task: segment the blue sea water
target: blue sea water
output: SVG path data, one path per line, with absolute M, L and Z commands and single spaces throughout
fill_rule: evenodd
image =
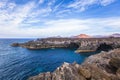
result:
M 31 76 L 33 76 L 43 72 L 51 71 L 51 72 L 53 71 L 59 66 L 65 62 L 74 63 L 72 62 L 82 63 L 88 56 L 92 54 L 96 54 L 96 52 L 92 53 L 84 53 L 78 54 L 73 51 L 75 50 L 65 49 L 51 49 L 35 50 L 29 50 L 24 48 L 18 47 L 11 47 L 10 44 L 12 44 L 14 42 L 25 42 L 30 40 L 32 39 L 0 39 L 0 80 L 25 80 L 29 78 Z

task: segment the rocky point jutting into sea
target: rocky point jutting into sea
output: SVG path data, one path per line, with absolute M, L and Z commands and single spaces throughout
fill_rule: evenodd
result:
M 76 38 L 45 38 L 43 39 L 39 39 L 31 41 L 30 41 L 23 43 L 13 43 L 12 46 L 13 46 L 17 47 L 15 46 L 23 47 L 29 49 L 34 49 L 32 50 L 37 49 L 53 48 L 65 48 L 76 49 L 76 50 L 77 53 L 82 52 L 93 52 L 99 50 L 108 50 L 118 48 L 120 48 L 120 38 L 82 38 L 84 39 Z
M 71 64 L 67 63 L 65 63 L 61 66 L 57 68 L 54 72 L 51 73 L 51 72 L 42 73 L 36 76 L 31 77 L 27 80 L 120 80 L 120 49 L 115 49 L 113 50 L 112 50 L 108 52 L 106 52 L 102 51 L 101 53 L 94 55 L 91 56 L 86 59 L 85 62 L 84 62 L 80 65 L 76 63 Z
M 107 52 L 101 51 L 101 53 L 94 55 L 91 56 L 86 59 L 81 65 L 76 63 L 70 64 L 65 62 L 62 66 L 58 67 L 54 72 L 50 72 L 42 73 L 36 76 L 31 77 L 27 80 L 120 80 L 120 38 L 88 38 L 84 39 L 74 38 L 47 38 L 43 39 L 39 39 L 23 43 L 13 43 L 12 46 L 17 47 L 21 47 L 29 49 L 33 49 L 34 50 L 38 49 L 55 48 L 63 48 L 76 49 L 76 52 L 91 52 L 99 50 L 103 50 L 108 51 L 109 49 L 109 52 Z

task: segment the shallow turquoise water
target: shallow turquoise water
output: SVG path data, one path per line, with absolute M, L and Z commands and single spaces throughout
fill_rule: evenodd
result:
M 0 80 L 26 80 L 28 77 L 36 75 L 42 72 L 53 71 L 59 66 L 65 62 L 74 63 L 72 62 L 82 63 L 85 59 L 87 57 L 92 54 L 96 54 L 96 52 L 92 53 L 82 53 L 80 54 L 74 53 L 74 50 L 66 49 L 51 49 L 35 50 L 30 50 L 19 47 L 11 47 L 10 44 L 14 42 L 23 42 L 31 40 L 29 39 L 0 39 Z

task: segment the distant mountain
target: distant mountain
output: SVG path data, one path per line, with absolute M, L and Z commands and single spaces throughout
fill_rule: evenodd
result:
M 114 33 L 116 34 L 106 35 L 96 35 L 92 37 L 97 38 L 108 38 L 112 37 L 117 38 L 115 37 L 120 37 L 120 34 L 118 33 Z
M 120 39 L 120 33 L 113 33 L 115 34 L 105 35 L 93 35 L 81 34 L 74 36 L 68 37 L 64 37 L 57 35 L 59 36 L 47 37 L 50 38 L 113 38 L 111 37 L 115 38 L 119 37 Z
M 119 33 L 115 33 L 115 34 L 110 35 L 110 37 L 120 37 L 120 34 Z
M 75 38 L 92 38 L 92 37 L 86 34 L 81 34 L 79 35 L 73 37 Z
M 113 33 L 115 34 L 107 35 L 95 35 L 91 36 L 86 34 L 82 34 L 75 36 L 72 37 L 74 38 L 109 38 L 114 37 L 115 38 L 119 37 L 120 39 L 120 34 L 118 33 Z
M 109 36 L 103 35 L 93 35 L 93 38 L 107 38 Z

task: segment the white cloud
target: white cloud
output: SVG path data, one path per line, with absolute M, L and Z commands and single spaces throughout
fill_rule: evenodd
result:
M 39 0 L 39 4 L 40 4 L 44 3 L 44 0 Z
M 105 6 L 110 4 L 114 2 L 116 0 L 101 0 L 100 4 L 101 2 L 101 5 Z
M 51 5 L 55 5 L 53 4 L 57 1 L 55 0 L 49 0 L 49 1 L 47 5 L 51 7 Z
M 29 17 L 33 19 L 33 18 L 40 17 L 45 17 L 49 15 L 52 10 L 50 7 L 48 7 L 44 8 L 35 10 L 32 12 L 31 13 L 30 15 L 29 13 Z
M 0 26 L 1 30 L 0 28 L 1 33 L 0 33 L 2 36 L 7 35 L 8 35 L 8 37 L 13 34 L 14 35 L 16 34 L 13 32 L 19 31 L 19 27 L 21 27 L 18 25 L 22 24 L 22 20 L 23 22 L 24 20 L 30 12 L 34 6 L 34 3 L 32 2 L 28 3 L 24 5 L 18 5 L 17 7 L 15 3 L 13 3 L 9 2 L 9 4 L 6 0 L 6 2 L 0 1 L 0 3 L 4 3 L 5 6 L 2 6 L 2 8 L 0 8 Z
M 6 6 L 7 0 L 1 0 L 0 3 L 0 8 L 4 8 Z
M 58 8 L 59 10 L 59 8 L 62 4 L 64 1 L 65 0 L 61 0 L 61 2 L 54 7 L 53 12 L 57 11 Z
M 7 26 L 5 26 L 5 25 L 10 24 L 8 25 L 18 26 L 21 22 L 22 24 L 22 22 L 27 16 L 30 12 L 34 6 L 34 3 L 32 2 L 25 5 L 21 6 L 17 6 L 14 10 L 13 8 L 17 5 L 14 3 L 7 3 L 7 4 L 9 8 L 7 9 L 0 9 L 0 23 L 3 27 L 4 24 L 4 28 L 5 27 L 9 27 Z
M 45 8 L 37 7 L 38 5 L 44 3 L 44 0 L 40 0 L 40 3 L 38 4 L 36 4 L 33 2 L 26 3 L 25 5 L 18 5 L 13 2 L 9 2 L 8 4 L 7 0 L 2 0 L 4 1 L 0 1 L 0 37 L 44 37 L 61 35 L 62 36 L 69 36 L 76 35 L 82 33 L 95 34 L 110 33 L 115 31 L 117 32 L 120 28 L 120 17 L 108 18 L 100 18 L 82 19 L 58 19 L 54 20 L 54 18 L 48 19 L 50 13 L 53 11 L 51 7 L 52 7 L 53 4 L 54 6 L 55 0 L 52 1 L 46 4 L 47 5 Z M 86 10 L 86 7 L 90 6 L 88 5 L 99 4 L 105 6 L 113 2 L 113 0 L 76 0 L 75 2 L 69 5 L 69 7 L 75 8 L 78 9 L 78 8 L 82 11 Z M 67 9 L 59 10 L 59 8 L 62 3 L 62 2 L 58 4 L 54 10 L 54 11 L 58 11 L 55 13 L 60 16 L 59 17 L 64 15 L 64 13 L 71 13 L 70 9 Z M 43 24 L 41 26 L 40 22 L 41 23 Z M 36 24 L 40 24 L 40 25 L 36 25 Z M 56 16 L 55 14 L 53 17 Z M 47 17 L 45 18 L 43 17 Z M 111 29 L 108 29 L 109 28 Z
M 1 30 L 0 29 L 0 34 L 3 34 L 5 38 L 6 37 L 41 37 L 56 36 L 58 35 L 63 36 L 69 36 L 76 35 L 81 33 L 85 33 L 93 35 L 94 34 L 104 34 L 102 33 L 107 34 L 112 33 L 115 31 L 118 32 L 120 28 L 120 18 L 100 18 L 94 19 L 95 18 L 91 19 L 67 19 L 53 20 L 49 20 L 45 22 L 44 21 L 44 26 L 40 26 L 36 28 L 34 27 L 37 27 L 33 25 L 29 25 L 31 26 L 27 28 L 22 28 L 10 25 L 9 26 L 10 27 L 2 28 L 2 26 L 0 26 Z M 111 32 L 111 29 L 113 30 L 115 30 Z M 9 25 L 5 25 L 7 26 Z
M 99 4 L 103 6 L 106 6 L 114 2 L 116 0 L 75 0 L 75 1 L 68 5 L 67 7 L 70 8 L 78 9 L 79 11 L 83 11 L 87 9 L 89 6 L 97 4 L 95 5 L 99 5 Z
M 9 3 L 8 6 L 9 9 L 14 9 L 16 6 L 16 4 L 14 3 Z

